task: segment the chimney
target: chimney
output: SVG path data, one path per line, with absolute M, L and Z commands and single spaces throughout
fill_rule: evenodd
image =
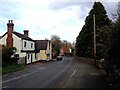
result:
M 24 30 L 24 35 L 28 37 L 29 33 L 29 31 L 28 30 Z
M 8 20 L 7 27 L 7 39 L 6 40 L 8 48 L 9 47 L 13 47 L 13 39 L 12 34 L 14 26 L 13 21 L 14 20 Z

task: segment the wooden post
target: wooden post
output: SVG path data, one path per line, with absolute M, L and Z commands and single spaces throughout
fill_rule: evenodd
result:
M 94 56 L 95 66 L 96 64 L 96 35 L 95 22 L 95 14 L 93 14 L 93 19 L 94 25 L 93 29 L 94 27 Z

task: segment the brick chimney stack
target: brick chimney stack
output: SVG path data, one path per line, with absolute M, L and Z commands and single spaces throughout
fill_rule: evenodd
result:
M 7 37 L 6 42 L 7 40 L 7 46 L 9 47 L 13 47 L 13 38 L 12 34 L 14 26 L 13 21 L 14 20 L 8 20 L 7 27 Z
M 29 33 L 29 31 L 28 30 L 24 30 L 24 35 L 28 37 Z

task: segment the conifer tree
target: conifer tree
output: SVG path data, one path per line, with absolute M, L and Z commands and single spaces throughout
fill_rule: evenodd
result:
M 97 54 L 96 54 L 98 59 L 103 57 L 103 55 L 102 55 L 104 51 L 105 46 L 104 45 L 104 38 L 105 38 L 103 34 L 104 34 L 104 30 L 103 32 L 104 29 L 100 29 L 104 27 L 102 26 L 108 26 L 112 23 L 111 22 L 108 17 L 105 9 L 103 5 L 101 5 L 103 4 L 99 2 L 95 2 L 92 9 L 90 10 L 89 14 L 86 18 L 85 20 L 85 24 L 79 34 L 77 38 L 76 39 L 76 55 L 79 56 L 93 58 L 94 56 L 94 44 L 93 40 L 94 41 L 93 37 L 94 33 L 93 26 L 93 13 L 95 16 L 95 20 L 96 26 L 95 24 L 96 28 L 95 26 L 96 30 L 96 40 Z

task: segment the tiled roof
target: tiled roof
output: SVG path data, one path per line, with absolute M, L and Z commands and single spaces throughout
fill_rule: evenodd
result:
M 35 41 L 29 37 L 26 36 L 20 33 L 13 31 L 14 34 L 20 38 L 31 41 Z M 1 35 L 1 39 L 3 37 L 7 34 L 7 32 L 2 36 Z
M 26 40 L 35 41 L 29 37 L 26 36 L 20 33 L 14 31 L 13 33 L 20 38 L 21 38 Z
M 46 50 L 47 48 L 47 46 L 48 40 L 35 40 L 35 43 L 36 51 L 42 50 Z
M 1 36 L 0 39 L 6 35 L 7 33 L 7 32 Z

